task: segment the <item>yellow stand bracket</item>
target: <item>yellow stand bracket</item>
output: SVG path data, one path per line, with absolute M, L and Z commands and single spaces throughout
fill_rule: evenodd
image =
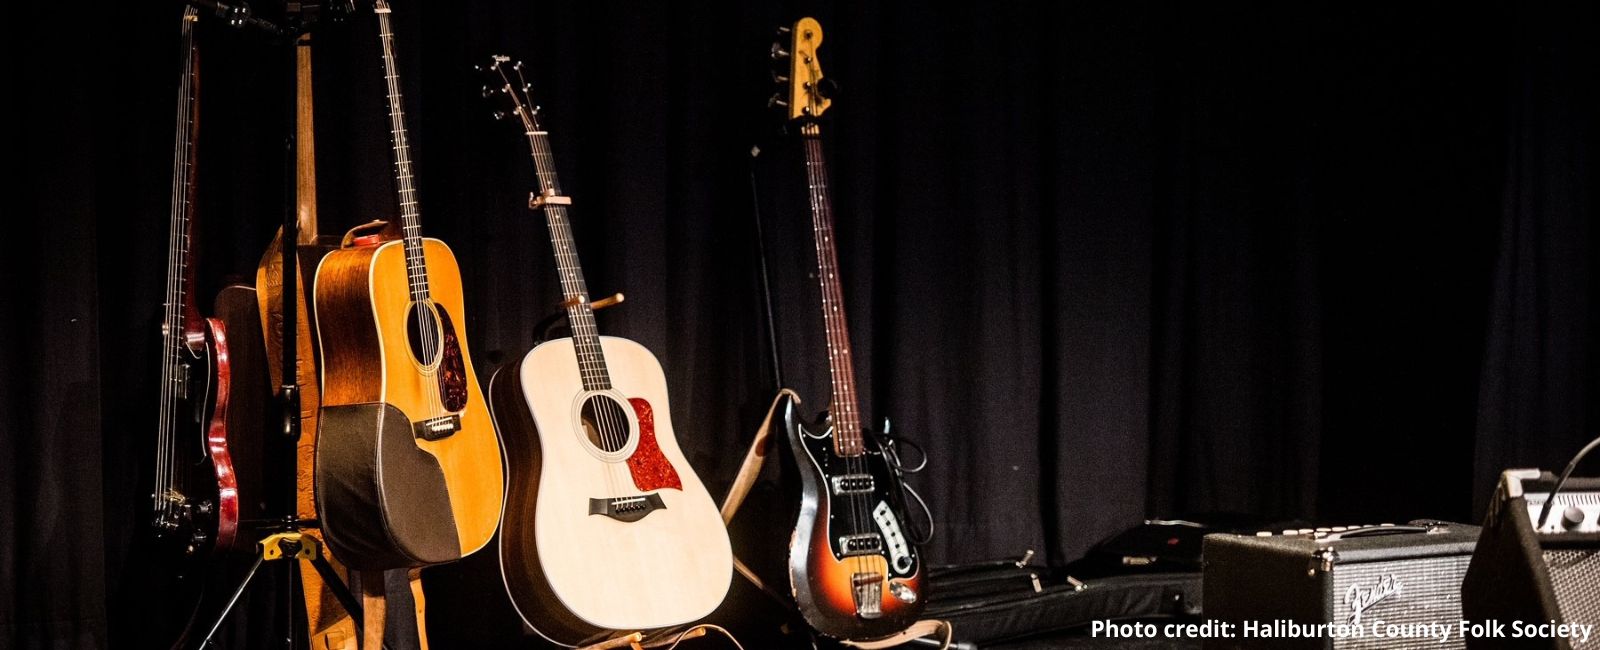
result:
M 272 561 L 290 558 L 308 560 L 315 560 L 320 556 L 321 546 L 317 540 L 300 532 L 286 532 L 272 535 L 260 541 L 258 545 L 262 558 L 267 561 Z

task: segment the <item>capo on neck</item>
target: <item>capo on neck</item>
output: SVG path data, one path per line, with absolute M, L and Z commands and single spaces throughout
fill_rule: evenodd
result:
M 570 197 L 557 194 L 554 189 L 547 188 L 541 192 L 530 192 L 529 205 L 529 209 L 534 210 L 538 210 L 547 205 L 553 205 L 568 206 L 572 205 L 572 201 Z

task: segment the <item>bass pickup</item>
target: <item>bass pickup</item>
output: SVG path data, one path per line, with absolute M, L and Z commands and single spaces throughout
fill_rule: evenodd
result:
M 839 545 L 841 556 L 846 557 L 861 555 L 873 555 L 881 553 L 884 545 L 881 536 L 876 533 L 858 534 L 844 535 L 839 537 Z
M 845 495 L 871 494 L 874 490 L 875 484 L 873 477 L 869 474 L 846 474 L 831 477 L 832 494 L 836 496 Z

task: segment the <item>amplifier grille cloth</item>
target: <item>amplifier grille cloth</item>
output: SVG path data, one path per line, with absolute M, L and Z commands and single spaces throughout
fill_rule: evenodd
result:
M 1334 639 L 1333 647 L 1343 649 L 1379 649 L 1394 648 L 1399 640 L 1391 638 L 1374 638 L 1371 634 L 1373 620 L 1381 620 L 1386 625 L 1441 623 L 1449 625 L 1451 634 L 1446 642 L 1440 643 L 1437 638 L 1420 638 L 1405 646 L 1447 649 L 1465 648 L 1464 642 L 1456 635 L 1461 614 L 1460 586 L 1471 559 L 1470 555 L 1451 556 L 1351 564 L 1335 564 L 1333 573 L 1332 616 L 1330 623 L 1351 623 L 1351 610 L 1347 595 L 1352 587 L 1370 589 L 1391 575 L 1401 583 L 1399 592 L 1384 598 L 1367 609 L 1362 616 L 1362 626 L 1367 634 L 1361 637 Z
M 1545 550 L 1543 554 L 1561 610 L 1564 622 L 1591 624 L 1600 623 L 1600 549 L 1562 549 L 1558 550 Z M 1573 648 L 1600 648 L 1600 639 L 1592 635 L 1587 643 L 1574 639 Z

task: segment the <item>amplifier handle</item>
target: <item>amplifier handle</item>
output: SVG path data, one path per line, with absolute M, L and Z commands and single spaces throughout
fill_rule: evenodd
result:
M 1393 534 L 1418 533 L 1424 533 L 1434 530 L 1437 526 L 1411 525 L 1383 525 L 1379 526 L 1368 526 L 1350 529 L 1343 531 L 1319 535 L 1315 540 L 1319 542 L 1333 542 L 1346 538 L 1366 537 Z

